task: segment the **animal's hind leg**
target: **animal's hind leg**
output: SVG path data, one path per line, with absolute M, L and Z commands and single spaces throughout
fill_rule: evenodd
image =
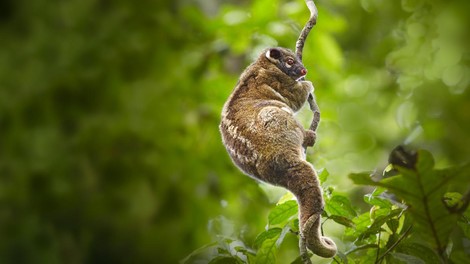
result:
M 312 165 L 303 160 L 294 163 L 287 171 L 286 176 L 286 188 L 292 192 L 297 198 L 299 205 L 300 218 L 299 216 L 300 226 L 302 227 L 310 216 L 314 214 L 320 214 L 323 210 L 324 205 L 321 188 L 319 182 L 317 175 Z
M 322 214 L 324 204 L 323 202 L 322 193 L 317 175 L 312 165 L 307 162 L 300 157 L 300 151 L 290 151 L 286 150 L 282 155 L 275 157 L 271 157 L 263 162 L 264 161 L 259 161 L 257 168 L 261 180 L 276 185 L 284 187 L 293 193 L 298 200 L 300 216 L 299 218 L 301 228 L 312 214 Z

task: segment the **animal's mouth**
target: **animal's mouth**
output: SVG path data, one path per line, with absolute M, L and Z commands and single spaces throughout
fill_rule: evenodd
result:
M 307 71 L 306 69 L 302 69 L 300 72 L 300 76 L 295 80 L 298 81 L 299 81 L 306 76 L 307 72 Z
M 305 77 L 306 73 L 307 75 L 307 69 L 303 68 L 301 69 L 297 72 L 299 77 L 295 80 L 298 81 L 302 78 Z

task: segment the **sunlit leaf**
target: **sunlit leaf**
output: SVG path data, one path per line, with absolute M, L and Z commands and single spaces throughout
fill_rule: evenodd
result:
M 268 264 L 275 263 L 276 259 L 277 245 L 276 247 L 277 238 L 271 238 L 269 239 L 265 239 L 261 245 L 257 253 L 256 259 L 255 260 L 255 264 Z
M 389 214 L 380 214 L 376 216 L 372 223 L 367 229 L 366 231 L 362 233 L 359 237 L 362 239 L 365 239 L 382 231 L 382 227 L 386 222 L 400 214 L 402 210 L 398 209 L 394 209 L 396 210 L 392 210 Z
M 290 226 L 288 225 L 286 225 L 282 230 L 282 231 L 279 237 L 276 242 L 276 246 L 279 247 L 280 247 L 280 246 L 284 241 L 285 237 L 291 230 Z
M 369 173 L 351 173 L 350 175 L 349 173 L 349 177 L 355 184 L 362 185 L 370 185 L 374 186 L 378 183 L 371 179 L 371 174 Z
M 329 171 L 328 173 L 327 169 L 323 169 L 319 171 L 317 172 L 319 172 L 318 176 L 321 183 L 327 182 L 325 181 L 327 180 L 329 176 Z
M 375 194 L 375 190 L 374 192 L 370 194 L 366 194 L 364 197 L 364 201 L 369 204 L 381 207 L 382 208 L 390 208 L 392 205 L 393 204 L 389 201 L 390 200 L 379 195 Z
M 286 202 L 290 200 L 295 200 L 295 196 L 291 193 L 293 192 L 286 192 L 279 200 L 277 203 L 278 205 Z
M 298 206 L 296 201 L 290 200 L 276 206 L 270 213 L 268 217 L 269 223 L 270 226 L 275 225 L 284 224 L 298 213 Z
M 354 228 L 353 227 L 355 226 L 354 222 L 350 219 L 346 217 L 337 215 L 332 215 L 328 217 L 337 223 L 348 227 Z
M 334 195 L 326 202 L 325 207 L 325 211 L 330 215 L 335 215 L 344 217 L 348 218 L 352 218 L 356 216 L 356 213 L 349 200 L 347 197 L 340 195 Z
M 367 230 L 369 225 L 371 224 L 371 220 L 369 212 L 367 212 L 358 216 L 353 219 L 352 220 L 354 224 L 354 228 L 349 228 L 345 231 L 346 235 L 351 236 L 358 237 L 359 235 Z
M 260 247 L 263 242 L 267 239 L 275 239 L 279 238 L 280 234 L 281 234 L 282 230 L 281 228 L 271 228 L 259 234 L 256 238 L 254 243 L 254 247 Z

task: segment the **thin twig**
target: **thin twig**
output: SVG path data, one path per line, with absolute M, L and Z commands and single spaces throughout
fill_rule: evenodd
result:
M 396 242 L 381 255 L 378 259 L 376 262 L 376 263 L 380 263 L 378 261 L 380 261 L 381 262 L 383 258 L 399 244 L 407 235 L 411 230 L 413 226 L 414 225 L 410 225 L 408 228 Z
M 302 60 L 303 52 L 303 48 L 306 40 L 311 30 L 316 24 L 318 16 L 318 11 L 313 0 L 305 0 L 307 6 L 310 12 L 310 17 L 300 34 L 296 43 L 296 48 L 295 53 L 301 62 Z M 320 119 L 320 112 L 314 96 L 313 91 L 309 94 L 308 101 L 310 108 L 313 113 L 313 117 L 312 122 L 309 129 L 316 132 Z M 304 76 L 300 80 L 305 80 Z
M 309 94 L 308 101 L 310 108 L 310 109 L 313 113 L 313 116 L 311 124 L 309 128 L 310 130 L 315 131 L 317 130 L 319 124 L 320 118 L 320 113 L 318 105 L 317 105 L 315 97 L 313 92 Z
M 379 263 L 378 262 L 380 251 L 380 245 L 381 235 L 381 231 L 379 231 L 377 245 L 376 259 L 375 263 Z
M 310 17 L 300 34 L 296 43 L 296 47 L 295 54 L 302 63 L 302 58 L 303 48 L 308 35 L 313 27 L 317 23 L 318 12 L 313 0 L 305 0 L 307 6 L 310 12 Z M 318 126 L 320 118 L 320 113 L 317 105 L 312 91 L 308 96 L 308 100 L 310 108 L 313 113 L 313 119 L 309 129 L 315 132 Z M 301 230 L 300 235 L 299 243 L 300 253 L 301 259 L 304 264 L 312 264 L 308 252 L 306 245 L 306 238 Z M 311 230 L 311 222 L 310 225 L 304 225 L 304 231 L 308 226 L 307 230 Z M 299 80 L 303 81 L 306 79 L 303 77 Z M 305 147 L 306 152 L 307 147 Z
M 316 25 L 318 14 L 318 12 L 313 0 L 305 0 L 307 6 L 310 11 L 310 17 L 303 29 L 296 43 L 296 50 L 295 52 L 300 61 L 302 61 L 302 54 L 304 45 L 307 37 L 314 25 Z

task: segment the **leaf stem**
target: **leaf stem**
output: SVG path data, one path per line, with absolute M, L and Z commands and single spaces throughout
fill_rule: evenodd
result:
M 375 263 L 380 263 L 378 262 L 380 251 L 380 247 L 381 233 L 382 233 L 379 229 L 378 237 L 377 246 L 376 259 Z
M 381 255 L 376 262 L 376 264 L 381 262 L 384 257 L 394 249 L 407 235 L 411 230 L 413 226 L 414 225 L 410 225 L 407 229 L 397 241 Z M 379 260 L 380 262 L 378 262 Z

